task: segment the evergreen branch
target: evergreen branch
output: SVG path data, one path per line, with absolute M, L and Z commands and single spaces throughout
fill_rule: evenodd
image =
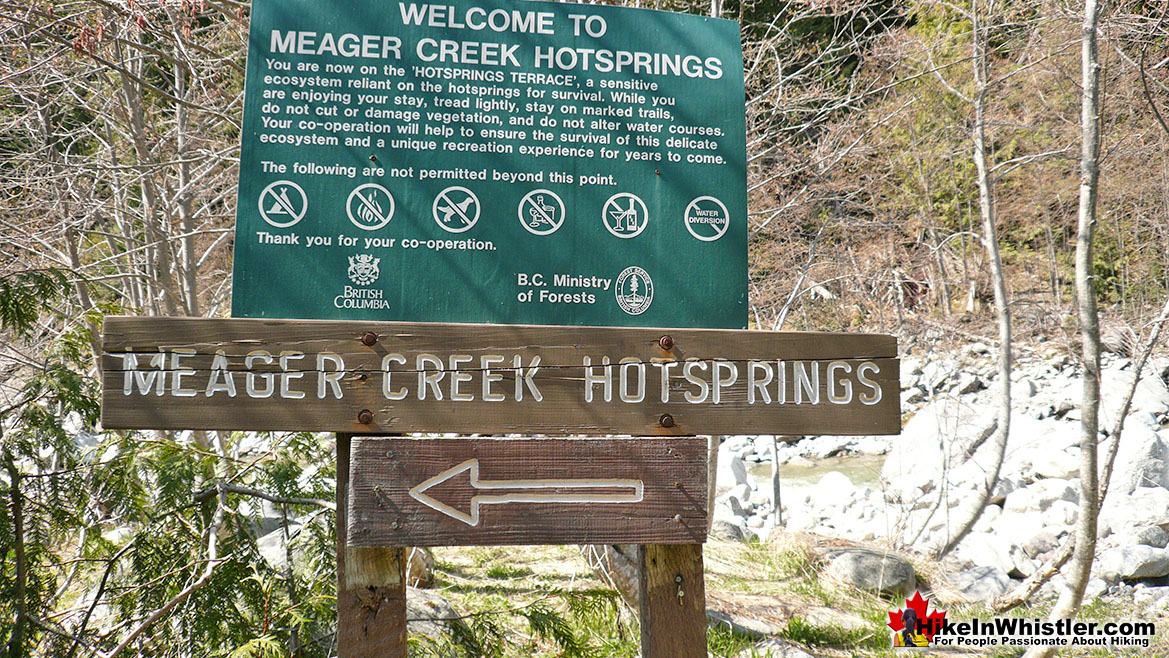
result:
M 218 493 L 235 493 L 260 498 L 277 504 L 314 505 L 336 511 L 336 505 L 334 501 L 313 498 L 283 497 L 270 494 L 246 487 L 222 482 L 217 482 L 211 486 L 195 493 L 192 498 L 196 503 L 206 501 Z

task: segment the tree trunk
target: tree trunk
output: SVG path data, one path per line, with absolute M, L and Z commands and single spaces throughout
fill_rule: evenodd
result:
M 987 476 L 985 487 L 973 503 L 962 525 L 937 552 L 938 559 L 952 551 L 974 526 L 987 506 L 997 485 L 1006 449 L 1010 426 L 1011 402 L 1011 319 L 1003 269 L 998 247 L 993 186 L 987 161 L 986 116 L 988 81 L 987 36 L 979 19 L 977 3 L 972 3 L 973 35 L 973 71 L 976 85 L 973 156 L 978 178 L 980 211 L 983 227 L 983 243 L 988 257 L 994 289 L 995 304 L 1000 344 L 997 367 L 999 385 L 997 420 L 994 437 L 994 462 Z
M 1082 80 L 1080 190 L 1076 255 L 1076 286 L 1082 345 L 1083 393 L 1081 404 L 1080 508 L 1075 535 L 1076 542 L 1067 583 L 1050 615 L 1050 619 L 1071 618 L 1078 613 L 1090 575 L 1096 547 L 1097 518 L 1099 512 L 1097 459 L 1098 417 L 1100 398 L 1100 341 L 1093 269 L 1093 248 L 1096 225 L 1096 207 L 1099 177 L 1099 67 L 1097 51 L 1099 8 L 1097 0 L 1086 0 L 1081 34 Z M 1028 650 L 1027 658 L 1047 657 L 1055 654 L 1054 646 Z
M 8 648 L 5 655 L 11 658 L 18 658 L 25 655 L 24 646 L 25 642 L 24 635 L 28 623 L 27 612 L 27 566 L 24 542 L 23 507 L 20 473 L 16 466 L 14 457 L 6 451 L 5 456 L 5 466 L 9 476 L 14 548 L 13 554 L 15 575 L 15 618 L 13 622 Z

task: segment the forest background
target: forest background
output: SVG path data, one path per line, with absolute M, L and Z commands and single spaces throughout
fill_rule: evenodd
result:
M 249 5 L 235 0 L 0 0 L 0 496 L 7 508 L 0 520 L 0 640 L 9 656 L 329 655 L 333 642 L 332 444 L 308 433 L 264 436 L 259 458 L 251 434 L 100 432 L 96 361 L 103 313 L 223 317 L 230 308 L 231 252 Z M 1081 176 L 1083 7 L 1051 0 L 941 1 L 837 0 L 692 3 L 664 0 L 627 4 L 741 20 L 747 87 L 750 301 L 752 328 L 891 332 L 920 357 L 971 339 L 1002 346 L 1002 310 L 1009 312 L 1008 334 L 1026 346 L 1048 342 L 1078 359 L 1082 348 L 1075 279 Z M 1154 334 L 1169 288 L 1169 1 L 1108 2 L 1099 20 L 1099 183 L 1094 256 L 1089 263 L 1107 347 L 1132 353 Z M 298 522 L 284 544 L 294 569 L 276 570 L 258 556 L 257 528 L 265 505 Z M 996 260 L 1001 263 L 1003 306 L 996 313 Z

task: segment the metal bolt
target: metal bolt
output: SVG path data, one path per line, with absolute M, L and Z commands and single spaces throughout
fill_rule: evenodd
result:
M 357 419 L 359 423 L 367 425 L 373 423 L 373 414 L 369 409 L 364 409 L 359 411 L 357 415 Z
M 659 419 L 660 426 L 666 428 L 672 428 L 675 424 L 674 418 L 669 414 L 663 414 Z
M 367 332 L 362 335 L 361 340 L 362 343 L 367 346 L 371 346 L 375 345 L 378 341 L 378 334 L 371 332 Z
M 659 345 L 662 349 L 667 351 L 671 350 L 674 346 L 674 342 L 673 338 L 669 335 L 664 335 L 658 341 Z
M 387 459 L 393 459 L 394 457 L 394 452 L 390 451 L 386 451 L 385 455 Z
M 378 160 L 377 159 L 376 155 L 372 154 L 369 156 L 369 160 L 372 162 L 376 162 Z
M 679 574 L 675 576 L 674 582 L 678 584 L 682 583 L 684 579 L 682 575 Z
M 682 522 L 682 515 L 680 514 L 676 514 L 672 519 L 676 522 Z
M 398 521 L 392 521 L 390 525 L 391 529 L 395 530 L 399 529 L 400 525 Z
M 659 175 L 661 174 L 660 169 L 655 169 L 655 175 Z

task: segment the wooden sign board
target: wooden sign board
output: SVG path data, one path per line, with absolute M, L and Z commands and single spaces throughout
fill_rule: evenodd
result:
M 353 546 L 415 546 L 650 543 L 655 544 L 704 543 L 707 524 L 707 441 L 693 437 L 628 439 L 468 439 L 354 438 L 352 443 L 348 508 L 348 545 Z
M 325 431 L 374 434 L 428 432 L 579 435 L 810 434 L 895 434 L 900 431 L 899 374 L 895 338 L 884 335 L 706 330 L 237 319 L 109 318 L 105 322 L 103 354 L 103 424 L 106 428 Z

